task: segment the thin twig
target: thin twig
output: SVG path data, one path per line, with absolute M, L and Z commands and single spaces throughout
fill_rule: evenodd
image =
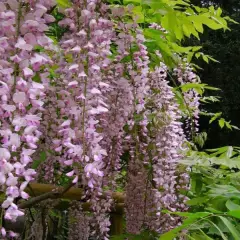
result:
M 20 203 L 18 206 L 21 209 L 30 208 L 35 205 L 45 200 L 50 199 L 55 199 L 60 198 L 74 186 L 74 183 L 71 183 L 65 187 L 61 192 L 57 191 L 52 192 L 48 192 L 36 197 L 32 198 L 25 202 Z

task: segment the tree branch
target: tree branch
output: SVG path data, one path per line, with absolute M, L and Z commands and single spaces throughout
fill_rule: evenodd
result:
M 41 202 L 42 201 L 49 199 L 54 199 L 58 198 L 58 197 L 60 194 L 56 192 L 50 192 L 46 193 L 36 197 L 34 197 L 25 202 L 22 202 L 17 206 L 21 209 L 30 208 L 35 205 Z
M 74 186 L 73 182 L 65 187 L 65 188 L 52 185 L 49 184 L 31 183 L 26 190 L 30 195 L 35 195 L 32 198 L 24 202 L 19 203 L 18 206 L 21 209 L 30 208 L 39 203 L 45 200 L 50 199 L 54 199 L 63 198 L 71 200 L 81 200 L 83 191 L 82 189 L 73 187 Z M 123 205 L 125 197 L 124 193 L 116 192 L 112 193 L 110 193 L 115 201 L 116 203 L 120 203 L 121 207 Z M 83 203 L 87 206 L 84 207 L 89 210 L 90 207 L 88 203 Z
M 47 193 L 42 194 L 39 196 L 34 197 L 25 202 L 20 203 L 18 206 L 21 209 L 30 208 L 35 205 L 45 200 L 50 199 L 55 199 L 63 197 L 75 184 L 73 183 L 71 183 L 64 188 L 60 187 L 57 188 L 51 187 L 51 191 L 45 192 Z M 31 187 L 29 188 L 34 190 L 33 186 L 29 186 Z

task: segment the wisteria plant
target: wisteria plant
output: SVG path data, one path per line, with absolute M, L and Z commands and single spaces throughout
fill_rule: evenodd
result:
M 0 188 L 3 196 L 0 225 L 2 238 L 46 239 L 50 230 L 47 221 L 50 211 L 73 186 L 82 190 L 78 203 L 70 203 L 67 230 L 68 239 L 109 239 L 110 221 L 110 213 L 115 207 L 114 193 L 120 189 L 124 191 L 126 224 L 126 232 L 130 234 L 139 234 L 147 229 L 158 234 L 162 234 L 182 224 L 182 216 L 169 214 L 169 212 L 184 212 L 188 210 L 188 194 L 191 186 L 188 172 L 190 166 L 179 165 L 192 148 L 199 129 L 200 100 L 205 89 L 209 87 L 201 83 L 195 71 L 197 67 L 190 62 L 195 57 L 208 61 L 211 57 L 200 52 L 201 47 L 182 47 L 181 42 L 187 37 L 198 37 L 202 33 L 205 25 L 213 29 L 228 29 L 227 22 L 232 20 L 221 16 L 221 10 L 212 8 L 206 9 L 193 6 L 189 1 L 173 0 L 166 1 L 142 0 L 107 1 L 101 0 L 74 0 L 70 1 L 38 0 L 1 0 L 0 5 L 0 175 Z M 5 221 L 16 221 L 25 214 L 25 219 L 34 222 L 22 235 L 3 226 Z M 50 183 L 56 186 L 54 190 L 36 197 L 30 183 Z M 34 220 L 30 209 L 41 209 Z M 89 206 L 87 213 L 83 211 L 87 202 Z

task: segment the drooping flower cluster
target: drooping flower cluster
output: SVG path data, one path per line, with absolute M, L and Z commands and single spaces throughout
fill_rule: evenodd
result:
M 132 62 L 130 62 L 124 66 L 124 64 L 119 64 L 120 69 L 126 73 L 123 81 L 128 81 L 132 92 L 133 99 L 131 108 L 129 107 L 132 113 L 129 117 L 128 121 L 129 135 L 127 139 L 127 143 L 130 156 L 128 167 L 127 183 L 126 190 L 126 199 L 125 203 L 126 207 L 126 211 L 127 231 L 134 234 L 139 233 L 144 223 L 145 213 L 145 192 L 147 181 L 147 172 L 143 166 L 149 162 L 144 156 L 146 152 L 146 143 L 142 141 L 145 136 L 146 138 L 147 127 L 146 129 L 147 119 L 145 105 L 145 99 L 149 90 L 148 78 L 149 70 L 149 59 L 147 50 L 145 44 L 144 46 L 145 39 L 142 32 L 139 27 L 135 22 L 126 24 L 120 21 L 119 20 L 117 25 L 119 32 L 118 37 L 116 42 L 118 55 L 116 57 L 120 62 L 129 55 L 132 59 Z M 124 11 L 120 8 L 114 10 L 114 18 L 123 17 Z M 132 35 L 132 31 L 136 33 L 136 37 Z
M 185 103 L 187 106 L 190 112 L 191 117 L 190 115 L 186 120 L 187 130 L 188 137 L 192 140 L 194 134 L 198 132 L 199 122 L 198 123 L 199 116 L 200 96 L 198 92 L 193 88 L 191 89 L 183 92 Z M 174 69 L 174 75 L 176 75 L 178 82 L 182 85 L 192 83 L 200 83 L 200 79 L 198 77 L 194 72 L 192 68 L 189 64 L 185 63 L 182 63 L 178 68 Z
M 32 158 L 31 157 L 38 147 L 38 141 L 42 134 L 39 130 L 39 127 L 42 116 L 45 93 L 44 80 L 48 75 L 45 65 L 51 64 L 51 60 L 44 52 L 52 49 L 51 45 L 52 41 L 44 33 L 48 28 L 47 24 L 55 20 L 53 17 L 47 13 L 48 9 L 55 4 L 51 1 L 31 1 L 23 0 L 17 1 L 12 0 L 0 3 L 0 53 L 1 57 L 0 62 L 0 134 L 1 138 L 0 159 L 0 182 L 1 188 L 5 191 L 7 198 L 2 205 L 5 210 L 5 218 L 14 220 L 23 214 L 14 202 L 15 198 L 21 197 L 25 199 L 29 196 L 23 191 L 28 183 L 34 178 L 35 172 L 31 167 Z M 42 48 L 43 52 L 35 52 L 34 48 L 38 46 Z
M 188 115 L 186 121 L 186 125 L 185 129 L 186 129 L 187 136 L 189 140 L 193 140 L 194 135 L 199 129 L 198 130 L 199 124 L 198 120 L 199 118 L 199 109 L 200 101 L 199 103 L 200 98 L 199 93 L 193 88 L 191 89 L 183 92 L 185 104 L 188 109 Z M 187 63 L 186 59 L 183 59 L 183 63 L 181 63 L 178 67 L 174 69 L 173 73 L 174 74 L 172 75 L 177 77 L 177 81 L 183 86 L 184 84 L 193 83 L 200 83 L 200 80 L 198 76 L 194 73 L 193 68 L 189 65 L 191 64 Z M 148 27 L 158 30 L 162 32 L 163 36 L 160 37 L 164 38 L 167 36 L 165 36 L 168 32 L 163 28 L 159 25 L 155 23 L 153 23 Z
M 41 159 L 43 163 L 38 166 L 37 171 L 37 176 L 38 181 L 57 184 L 57 176 L 62 175 L 62 169 L 60 164 L 59 166 L 59 161 L 61 157 L 60 154 L 56 153 L 54 148 L 53 139 L 55 139 L 58 134 L 59 126 L 62 122 L 60 118 L 59 118 L 62 106 L 62 101 L 58 98 L 58 94 L 62 89 L 62 85 L 55 79 L 48 79 L 44 85 L 46 89 L 46 93 L 47 97 L 45 100 L 45 104 L 43 117 L 41 126 L 40 127 L 42 134 L 42 140 L 39 145 L 38 152 L 37 150 L 33 157 L 36 159 Z
M 68 218 L 69 229 L 68 234 L 68 240 L 88 240 L 90 235 L 89 222 L 89 216 L 86 215 L 83 211 L 81 205 L 81 203 L 77 202 L 73 202 L 71 205 L 70 209 L 69 207 Z
M 175 102 L 173 92 L 166 79 L 167 68 L 164 64 L 152 71 L 149 66 L 150 62 L 143 32 L 135 21 L 124 23 L 124 16 L 126 9 L 119 7 L 111 10 L 100 0 L 72 0 L 72 7 L 65 10 L 65 17 L 58 25 L 69 28 L 62 38 L 58 50 L 50 60 L 46 51 L 53 50 L 52 42 L 44 33 L 48 28 L 47 24 L 55 20 L 46 11 L 55 4 L 51 1 L 43 0 L 36 1 L 24 0 L 17 2 L 12 0 L 0 4 L 0 51 L 2 58 L 0 62 L 0 117 L 1 121 L 0 130 L 1 139 L 0 158 L 0 183 L 8 196 L 2 207 L 6 209 L 6 217 L 14 220 L 21 214 L 13 200 L 18 197 L 27 198 L 24 189 L 37 173 L 31 167 L 32 157 L 44 152 L 47 158 L 38 170 L 44 174 L 44 181 L 56 183 L 54 177 L 65 173 L 75 184 L 83 189 L 83 201 L 90 202 L 94 217 L 89 226 L 84 226 L 84 237 L 72 233 L 74 229 L 70 229 L 70 239 L 87 239 L 90 234 L 96 239 L 107 239 L 110 225 L 109 216 L 113 203 L 111 192 L 116 189 L 116 179 L 121 166 L 121 157 L 126 150 L 130 156 L 127 163 L 126 208 L 127 232 L 137 234 L 145 227 L 149 227 L 149 222 L 154 224 L 150 227 L 162 233 L 180 223 L 180 219 L 161 213 L 164 208 L 173 211 L 185 211 L 185 198 L 180 192 L 186 188 L 188 176 L 178 170 L 177 166 L 185 139 L 180 121 L 181 115 Z M 84 213 L 71 209 L 71 214 L 78 219 L 71 227 L 78 226 L 85 218 Z M 58 64 L 55 77 L 50 79 L 46 66 L 54 62 Z M 187 70 L 179 81 L 185 78 L 194 83 L 195 77 Z M 191 99 L 196 97 L 194 92 L 185 96 L 190 105 Z M 164 31 L 153 23 L 150 27 Z M 130 7 L 127 14 L 131 15 Z M 37 179 L 42 179 L 41 173 Z M 41 144 L 37 143 L 41 137 Z
M 184 146 L 184 135 L 180 120 L 181 116 L 179 111 L 178 106 L 175 102 L 173 92 L 166 79 L 167 75 L 166 65 L 162 64 L 151 74 L 152 91 L 152 95 L 150 99 L 150 103 L 155 119 L 153 127 L 151 130 L 154 144 L 154 149 L 152 150 L 153 160 L 153 177 L 154 183 L 155 201 L 158 218 L 157 219 L 155 229 L 163 233 L 181 223 L 179 217 L 173 217 L 167 214 L 160 213 L 162 210 L 166 209 L 170 211 L 182 211 L 186 210 L 185 200 L 186 202 L 186 197 L 179 192 L 186 189 L 188 182 L 188 174 L 179 172 L 177 168 L 178 162 L 181 158 L 181 151 L 184 151 L 183 144 Z
M 100 198 L 102 194 L 103 179 L 105 174 L 104 172 L 109 161 L 108 157 L 107 148 L 104 132 L 102 134 L 102 129 L 104 129 L 108 112 L 110 107 L 107 103 L 108 99 L 104 94 L 111 92 L 111 79 L 103 72 L 108 70 L 110 61 L 109 56 L 111 55 L 110 48 L 111 40 L 113 36 L 112 23 L 106 18 L 102 18 L 102 13 L 106 11 L 106 6 L 97 0 L 91 1 L 74 1 L 73 8 L 65 9 L 66 18 L 59 22 L 60 26 L 68 26 L 70 30 L 65 35 L 60 43 L 61 49 L 66 53 L 64 57 L 60 59 L 60 67 L 59 71 L 62 87 L 59 93 L 58 101 L 61 105 L 60 116 L 61 124 L 58 130 L 58 136 L 53 141 L 55 151 L 61 155 L 60 160 L 60 164 L 71 169 L 67 174 L 68 177 L 73 177 L 73 182 L 82 186 L 86 189 L 84 198 L 91 201 L 93 211 L 96 216 L 96 231 L 95 235 L 99 238 L 104 237 L 109 230 L 110 223 L 104 212 L 110 211 L 110 204 L 107 202 L 100 204 Z M 66 57 L 71 56 L 70 60 Z

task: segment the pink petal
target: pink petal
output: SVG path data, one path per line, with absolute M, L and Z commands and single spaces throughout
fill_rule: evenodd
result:
M 74 170 L 69 172 L 65 175 L 69 177 L 73 176 L 73 175 L 75 171 Z
M 23 92 L 16 92 L 18 93 L 14 93 L 13 96 L 13 101 L 16 103 L 24 103 L 25 102 L 27 98 L 26 99 L 26 94 Z
M 1 228 L 1 233 L 4 238 L 6 235 L 6 231 L 4 227 Z
M 33 46 L 37 45 L 37 41 L 35 35 L 31 33 L 27 33 L 26 35 L 25 33 L 24 39 L 26 42 L 27 43 Z
M 94 89 L 91 89 L 91 93 L 94 94 L 101 94 L 101 91 L 96 88 L 92 88 Z
M 23 69 L 23 73 L 26 78 L 31 77 L 33 76 L 33 72 L 30 68 L 26 67 Z
M 22 50 L 31 51 L 33 48 L 34 47 L 29 44 L 27 44 L 23 38 L 19 38 L 17 44 L 16 42 L 15 47 L 21 49 Z
M 67 160 L 63 162 L 66 164 L 65 165 L 69 166 L 73 164 L 73 160 Z
M 77 183 L 78 181 L 78 176 L 76 176 L 72 182 L 73 183 Z

